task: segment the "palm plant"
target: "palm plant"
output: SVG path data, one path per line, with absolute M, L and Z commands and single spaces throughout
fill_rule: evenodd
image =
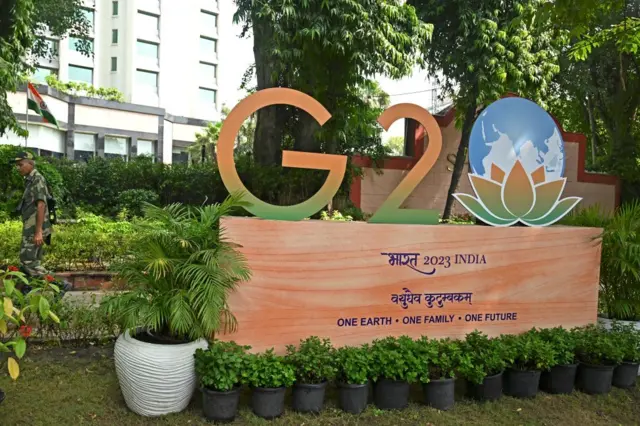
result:
M 585 209 L 567 218 L 564 224 L 579 226 L 600 227 L 604 230 L 599 237 L 602 241 L 602 249 L 600 275 L 600 299 L 602 308 L 609 318 L 621 320 L 640 320 L 640 202 L 636 201 L 621 206 L 613 215 L 607 215 L 596 206 Z
M 104 299 L 102 308 L 124 329 L 141 328 L 159 338 L 183 340 L 187 339 L 210 338 L 218 331 L 234 331 L 237 323 L 227 304 L 227 294 L 241 282 L 250 279 L 250 272 L 243 255 L 236 250 L 238 246 L 226 240 L 219 223 L 221 217 L 230 214 L 234 209 L 245 205 L 238 194 L 232 194 L 223 203 L 197 208 L 189 208 L 180 204 L 158 207 L 149 204 L 145 204 L 145 220 L 136 226 L 144 227 L 145 237 L 134 245 L 126 260 L 116 267 L 119 277 L 127 283 L 131 291 Z

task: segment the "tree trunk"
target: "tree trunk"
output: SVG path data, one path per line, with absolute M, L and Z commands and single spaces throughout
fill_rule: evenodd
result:
M 313 152 L 320 152 L 320 145 L 315 136 L 316 132 L 320 129 L 320 127 L 314 118 L 309 114 L 304 111 L 300 110 L 298 112 L 298 120 L 296 124 L 295 133 L 294 150 L 298 151 Z
M 586 111 L 587 111 L 590 128 L 591 135 L 592 149 L 592 164 L 595 164 L 596 160 L 596 148 L 598 144 L 597 128 L 594 113 L 594 107 L 590 95 L 587 95 L 587 100 Z
M 270 106 L 257 111 L 257 121 L 254 134 L 253 151 L 254 160 L 258 164 L 267 166 L 280 164 L 281 156 L 281 144 L 284 129 L 279 118 L 282 114 L 283 106 Z M 252 18 L 253 23 L 254 55 L 256 64 L 257 90 L 276 87 L 272 76 L 274 69 L 268 51 L 268 44 L 273 36 L 273 30 L 254 14 Z
M 446 203 L 442 219 L 445 220 L 450 220 L 455 199 L 452 195 L 456 192 L 466 161 L 466 154 L 469 144 L 469 140 L 477 108 L 477 98 L 474 94 L 473 100 L 466 110 L 463 126 L 461 140 L 457 151 L 455 164 L 453 170 Z M 473 92 L 475 95 L 476 91 Z

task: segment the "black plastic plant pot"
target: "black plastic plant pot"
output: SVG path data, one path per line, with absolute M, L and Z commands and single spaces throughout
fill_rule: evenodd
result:
M 615 367 L 612 380 L 612 385 L 619 388 L 628 389 L 634 387 L 636 384 L 638 374 L 639 364 L 635 363 L 623 362 L 622 364 Z
M 286 388 L 285 387 L 277 388 L 267 388 L 257 387 L 253 389 L 251 403 L 254 414 L 265 419 L 270 420 L 279 417 L 283 414 Z
M 230 423 L 235 419 L 238 409 L 241 388 L 239 386 L 227 392 L 221 392 L 215 391 L 205 388 L 202 389 L 203 401 L 203 411 L 207 420 L 219 423 Z
M 588 394 L 605 394 L 611 391 L 614 370 L 615 366 L 598 365 L 580 364 L 578 369 L 577 382 L 578 388 L 582 391 Z
M 318 413 L 322 411 L 324 403 L 326 386 L 327 386 L 327 382 L 319 384 L 312 384 L 296 383 L 293 388 L 292 397 L 292 407 L 294 411 L 302 413 Z
M 338 397 L 339 407 L 344 411 L 351 414 L 361 414 L 366 408 L 368 403 L 369 385 L 367 384 L 341 384 L 338 385 Z
M 410 388 L 409 383 L 405 381 L 391 380 L 383 378 L 376 382 L 374 389 L 374 403 L 379 409 L 386 410 L 399 410 L 408 407 Z
M 503 379 L 503 371 L 495 375 L 486 377 L 480 385 L 472 382 L 468 382 L 468 393 L 471 398 L 480 401 L 490 401 L 499 399 L 502 395 Z
M 517 398 L 531 398 L 535 397 L 538 391 L 541 373 L 541 370 L 525 370 L 507 369 L 504 376 L 504 394 Z
M 545 392 L 552 394 L 568 394 L 572 393 L 574 389 L 578 365 L 576 364 L 571 364 L 569 365 L 560 365 L 552 367 L 550 371 L 546 371 L 542 373 L 540 381 L 540 388 Z
M 433 380 L 423 385 L 423 391 L 424 403 L 427 405 L 442 411 L 450 410 L 454 406 L 455 398 L 455 379 L 450 378 L 446 379 Z

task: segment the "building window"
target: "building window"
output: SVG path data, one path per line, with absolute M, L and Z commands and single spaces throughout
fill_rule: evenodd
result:
M 112 1 L 112 16 L 118 16 L 118 1 Z
M 200 52 L 205 55 L 210 56 L 215 56 L 217 53 L 217 41 L 214 39 L 209 38 L 200 36 Z
M 69 49 L 72 51 L 79 51 L 80 44 L 84 44 L 88 42 L 90 51 L 93 52 L 94 48 L 93 40 L 87 39 L 81 39 L 73 37 L 69 37 Z
M 112 32 L 112 44 L 117 44 L 118 42 L 118 31 L 117 29 L 113 29 Z
M 155 141 L 138 139 L 137 142 L 137 155 L 140 156 L 149 156 L 153 157 L 155 154 Z
M 95 18 L 94 20 L 95 14 L 94 10 L 86 9 L 82 9 L 82 12 L 85 17 L 89 23 L 91 28 L 93 29 L 95 24 Z
M 218 18 L 217 14 L 205 11 L 206 10 L 201 10 L 201 24 L 203 28 L 207 30 L 212 29 L 217 29 L 218 23 Z
M 87 161 L 91 158 L 95 156 L 96 144 L 96 136 L 93 134 L 77 133 L 77 131 L 74 135 L 74 159 L 81 161 Z
M 117 57 L 111 57 L 111 71 L 113 72 L 117 71 Z
M 145 58 L 152 58 L 158 61 L 159 55 L 159 45 L 157 44 L 146 42 L 141 41 L 137 41 L 136 47 L 138 55 Z
M 69 65 L 68 72 L 69 76 L 68 77 L 70 81 L 83 82 L 90 84 L 93 84 L 93 68 L 82 67 L 74 65 Z
M 152 89 L 156 94 L 158 87 L 158 73 L 154 72 L 146 71 L 137 69 L 136 74 L 136 80 L 138 85 L 143 88 L 148 89 Z
M 48 55 L 53 58 L 53 57 L 57 57 L 59 53 L 58 41 L 49 39 L 44 39 L 44 43 L 46 44 L 47 52 Z
M 57 70 L 43 67 L 37 67 L 34 74 L 33 75 L 33 81 L 37 83 L 41 83 L 46 84 L 46 77 L 50 75 L 57 75 Z
M 217 79 L 217 67 L 216 65 L 203 62 L 200 62 L 200 77 L 202 84 L 213 83 L 215 84 Z
M 178 148 L 173 148 L 172 153 L 172 163 L 175 164 L 188 164 L 189 160 L 189 154 L 184 149 Z
M 209 89 L 200 87 L 199 91 L 201 103 L 206 104 L 210 104 L 214 106 L 215 106 L 216 102 L 216 90 Z
M 120 158 L 126 161 L 128 157 L 129 153 L 129 147 L 128 138 L 122 137 L 109 136 L 105 136 L 105 146 L 104 148 L 105 158 L 111 159 Z
M 159 17 L 154 15 L 145 13 L 138 11 L 137 16 L 140 30 L 142 34 L 154 37 L 159 37 Z

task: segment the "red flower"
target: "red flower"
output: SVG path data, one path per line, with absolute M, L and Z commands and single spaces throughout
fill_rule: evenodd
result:
M 32 331 L 32 327 L 30 326 L 22 325 L 19 329 L 19 333 L 21 334 L 23 338 L 27 338 L 31 335 Z
M 19 270 L 19 268 L 15 266 L 9 266 L 8 269 L 8 271 L 14 272 L 18 272 Z
M 44 277 L 46 281 L 50 283 L 55 281 L 55 278 L 54 277 L 50 275 L 47 275 Z

